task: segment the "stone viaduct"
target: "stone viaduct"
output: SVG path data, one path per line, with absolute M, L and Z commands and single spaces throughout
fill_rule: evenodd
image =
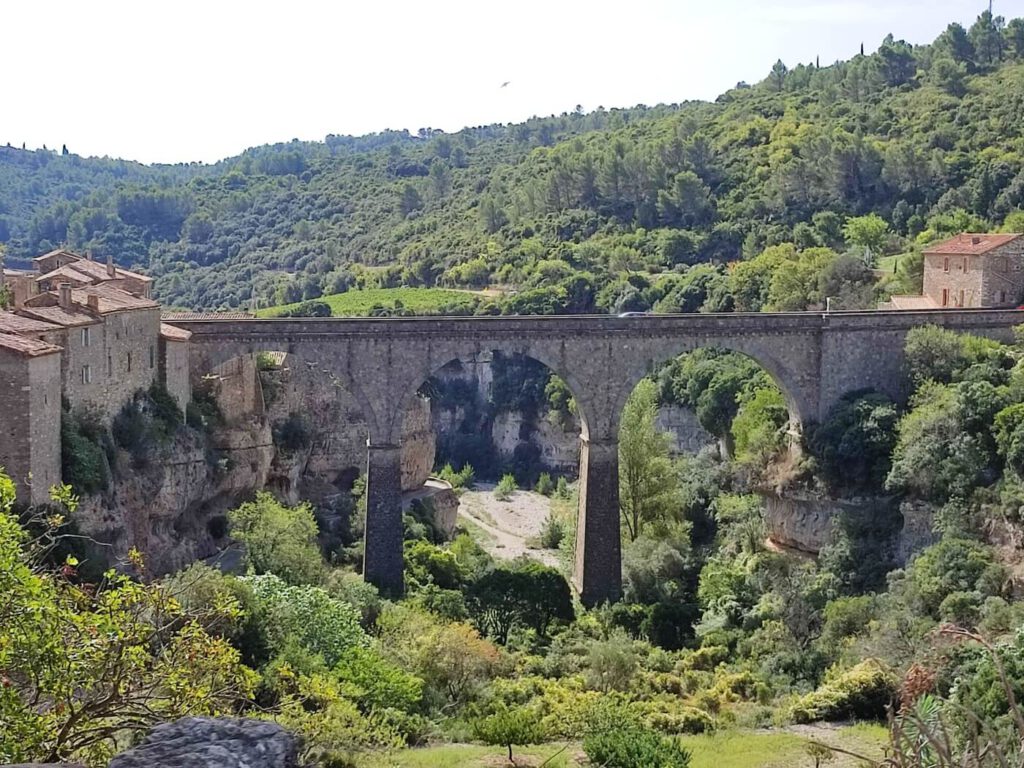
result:
M 197 380 L 233 357 L 264 351 L 283 351 L 349 390 L 361 406 L 368 429 L 364 576 L 387 594 L 400 594 L 403 584 L 403 552 L 400 483 L 401 418 L 407 402 L 428 378 L 450 361 L 471 353 L 496 350 L 533 357 L 565 380 L 576 398 L 582 423 L 579 498 L 574 585 L 587 605 L 618 598 L 621 590 L 617 437 L 621 410 L 636 384 L 660 364 L 699 347 L 730 349 L 752 357 L 774 378 L 787 399 L 794 435 L 806 424 L 821 420 L 845 393 L 869 387 L 901 400 L 906 396 L 902 346 L 907 330 L 927 323 L 1008 341 L 1024 314 L 1014 310 L 934 310 L 928 311 L 658 315 L 637 317 L 569 316 L 349 319 L 204 320 L 173 323 L 191 332 L 190 373 Z

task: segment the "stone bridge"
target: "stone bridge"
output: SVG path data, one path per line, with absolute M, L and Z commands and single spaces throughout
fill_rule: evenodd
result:
M 407 402 L 426 380 L 451 361 L 475 353 L 497 350 L 534 357 L 566 381 L 578 404 L 582 424 L 576 558 L 572 581 L 586 604 L 618 599 L 621 589 L 617 435 L 623 405 L 638 382 L 664 362 L 703 346 L 733 350 L 752 357 L 771 375 L 786 397 L 794 435 L 806 424 L 821 420 L 846 392 L 870 387 L 899 400 L 906 396 L 903 368 L 903 341 L 908 329 L 928 323 L 1008 341 L 1024 314 L 1013 310 L 923 311 L 658 315 L 637 317 L 575 316 L 343 319 L 204 320 L 173 323 L 192 332 L 190 367 L 195 380 L 232 358 L 264 351 L 283 351 L 349 390 L 362 408 L 368 431 L 364 576 L 387 594 L 400 594 L 403 584 L 403 550 L 400 496 L 400 441 L 402 416 Z

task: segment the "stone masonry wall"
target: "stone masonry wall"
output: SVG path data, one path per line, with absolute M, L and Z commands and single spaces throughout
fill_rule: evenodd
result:
M 983 306 L 1017 306 L 1024 298 L 1024 243 L 1013 241 L 996 249 L 982 258 L 987 260 L 982 280 Z
M 29 433 L 30 412 L 25 406 L 25 398 L 30 386 L 30 358 L 0 349 L 0 465 L 15 482 L 19 500 L 25 498 L 29 489 L 27 482 L 31 471 L 31 446 Z
M 59 355 L 54 354 L 32 359 L 29 368 L 29 405 L 31 417 L 30 435 L 31 441 L 31 503 L 42 503 L 48 500 L 50 488 L 60 483 L 62 478 L 61 463 L 61 400 Z
M 15 483 L 18 501 L 25 503 L 44 503 L 48 498 L 49 488 L 59 482 L 61 475 L 59 354 L 53 354 L 37 357 L 27 357 L 0 350 L 0 465 Z
M 162 339 L 160 344 L 162 375 L 167 390 L 174 398 L 183 412 L 191 400 L 191 386 L 189 368 L 188 346 L 187 342 Z
M 72 408 L 83 407 L 95 410 L 109 422 L 136 391 L 148 389 L 158 377 L 158 354 L 160 310 L 156 308 L 105 314 L 103 322 L 89 326 L 86 334 L 83 327 L 68 328 L 60 344 L 65 350 L 62 356 L 63 393 Z M 88 381 L 84 380 L 83 370 L 88 365 Z

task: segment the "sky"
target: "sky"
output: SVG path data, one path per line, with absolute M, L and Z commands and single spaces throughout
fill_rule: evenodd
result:
M 822 65 L 876 48 L 888 32 L 913 44 L 930 42 L 953 20 L 968 26 L 986 6 L 984 0 L 691 0 L 517 0 L 513 2 L 446 0 L 318 0 L 260 1 L 198 0 L 4 0 L 0 17 L 0 143 L 67 149 L 75 154 L 119 157 L 146 162 L 215 162 L 252 146 L 294 139 L 321 140 L 329 133 L 358 135 L 388 129 L 432 127 L 446 130 L 566 112 L 580 105 L 586 110 L 714 98 L 740 81 L 758 82 L 779 57 L 789 66 L 819 58 Z M 1024 0 L 995 0 L 994 13 L 1010 18 L 1024 14 Z

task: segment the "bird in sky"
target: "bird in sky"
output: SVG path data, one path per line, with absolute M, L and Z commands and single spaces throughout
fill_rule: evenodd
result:
M 500 89 L 503 88 L 507 87 L 510 83 L 512 81 L 504 81 L 499 87 Z

